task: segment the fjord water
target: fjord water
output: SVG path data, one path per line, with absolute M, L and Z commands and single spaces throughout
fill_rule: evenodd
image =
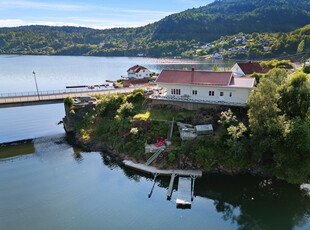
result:
M 166 200 L 167 189 L 169 182 L 169 178 L 158 178 L 152 197 L 148 199 L 148 193 L 152 186 L 152 178 L 121 167 L 106 153 L 92 152 L 84 152 L 67 144 L 64 133 L 54 136 L 39 138 L 29 142 L 0 147 L 0 229 L 11 230 L 21 229 L 25 230 L 74 229 L 78 230 L 91 229 L 212 229 L 268 229 L 272 230 L 295 229 L 309 229 L 310 199 L 306 192 L 300 190 L 298 186 L 288 184 L 283 182 L 251 176 L 205 176 L 201 179 L 196 179 L 195 190 L 196 195 L 191 209 L 176 209 L 175 203 L 176 193 L 174 193 L 170 202 Z
M 169 178 L 158 178 L 151 199 L 147 196 L 153 184 L 153 178 L 124 168 L 118 164 L 107 153 L 85 152 L 68 144 L 62 125 L 56 125 L 64 115 L 63 104 L 47 105 L 0 109 L 0 143 L 28 139 L 32 140 L 0 145 L 0 230 L 82 229 L 234 229 L 310 229 L 310 195 L 295 185 L 291 185 L 280 181 L 246 175 L 240 176 L 231 176 L 209 175 L 195 181 L 195 197 L 191 210 L 176 209 L 175 203 L 176 193 L 173 194 L 171 201 L 166 200 Z M 125 74 L 128 67 L 135 64 L 144 65 L 157 73 L 163 68 L 189 68 L 194 65 L 196 69 L 212 69 L 213 63 L 198 61 L 169 60 L 161 59 L 127 58 L 64 57 L 20 56 L 0 56 L 0 92 L 30 91 L 35 90 L 32 73 L 34 69 L 37 73 L 39 86 L 42 90 L 63 89 L 66 84 L 96 84 L 108 79 L 115 79 Z M 218 63 L 223 67 L 228 63 Z

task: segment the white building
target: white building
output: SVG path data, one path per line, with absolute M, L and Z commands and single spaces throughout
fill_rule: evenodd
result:
M 234 75 L 239 76 L 252 75 L 250 74 L 257 73 L 266 73 L 270 70 L 268 69 L 266 69 L 261 66 L 260 63 L 256 62 L 249 61 L 249 62 L 240 63 L 236 63 L 232 68 L 231 71 Z
M 163 70 L 156 80 L 156 82 L 159 86 L 167 89 L 167 93 L 165 97 L 169 100 L 175 100 L 179 101 L 181 100 L 217 104 L 221 104 L 245 106 L 249 96 L 254 86 L 255 78 L 249 78 L 235 77 L 232 72 L 222 71 L 195 71 L 193 68 L 191 71 L 185 70 Z
M 144 67 L 139 65 L 136 65 L 132 67 L 127 70 L 128 76 L 128 78 L 139 79 L 147 78 L 152 76 L 152 75 L 151 71 Z

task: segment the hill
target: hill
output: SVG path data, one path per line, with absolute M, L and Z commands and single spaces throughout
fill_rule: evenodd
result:
M 306 0 L 219 0 L 205 6 L 188 10 L 168 16 L 157 22 L 142 27 L 134 28 L 119 28 L 100 30 L 78 27 L 68 27 L 30 26 L 11 28 L 0 28 L 0 53 L 5 54 L 39 54 L 62 55 L 88 55 L 111 56 L 152 56 L 156 57 L 167 56 L 174 56 L 193 57 L 201 54 L 196 54 L 195 48 L 199 47 L 208 42 L 216 40 L 223 36 L 231 35 L 240 33 L 249 34 L 254 32 L 261 33 L 267 33 L 288 32 L 309 24 L 310 24 L 310 2 Z

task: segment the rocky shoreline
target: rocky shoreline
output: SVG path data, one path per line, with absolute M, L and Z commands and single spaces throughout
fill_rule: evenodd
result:
M 243 175 L 247 174 L 265 176 L 271 175 L 259 167 L 254 168 L 234 169 L 228 169 L 222 166 L 210 170 L 206 170 L 199 167 L 193 160 L 186 158 L 181 157 L 176 163 L 165 169 L 163 162 L 165 161 L 165 156 L 160 156 L 158 160 L 153 162 L 153 166 L 159 169 L 187 170 L 201 170 L 203 173 L 203 175 L 211 175 L 213 174 L 228 175 L 232 176 L 237 175 Z M 142 163 L 142 164 L 146 162 L 146 156 L 142 157 L 138 159 L 130 156 L 124 153 L 118 151 L 110 145 L 102 141 L 98 140 L 83 140 L 81 136 L 74 132 L 67 132 L 67 139 L 68 143 L 89 152 L 93 151 L 100 152 L 104 152 L 108 154 L 116 160 L 116 162 L 122 165 L 124 160 L 129 160 L 135 163 Z

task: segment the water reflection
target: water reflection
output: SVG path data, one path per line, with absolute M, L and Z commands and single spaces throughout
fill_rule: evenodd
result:
M 0 159 L 5 159 L 19 156 L 24 155 L 32 154 L 35 153 L 35 150 L 33 142 L 31 140 L 27 140 L 25 141 L 12 143 L 8 144 L 4 144 L 0 145 Z
M 70 210 L 80 209 L 79 215 L 90 215 L 97 224 L 103 219 L 84 211 L 89 209 L 99 213 L 104 212 L 107 220 L 113 215 L 123 210 L 123 218 L 128 221 L 127 216 L 139 215 L 139 220 L 145 227 L 150 220 L 146 218 L 151 214 L 155 218 L 167 218 L 162 226 L 174 226 L 184 230 L 183 222 L 171 222 L 172 220 L 177 221 L 180 214 L 183 219 L 194 218 L 193 226 L 200 226 L 201 230 L 205 224 L 212 219 L 217 225 L 222 226 L 224 222 L 229 229 L 240 229 L 244 230 L 251 229 L 309 229 L 310 205 L 310 199 L 306 190 L 300 190 L 299 186 L 288 184 L 282 181 L 247 175 L 237 176 L 229 176 L 211 175 L 196 179 L 195 188 L 195 197 L 191 210 L 176 210 L 175 203 L 177 184 L 175 179 L 174 190 L 171 201 L 166 201 L 166 192 L 170 181 L 170 177 L 158 177 L 152 197 L 148 200 L 147 195 L 153 183 L 153 175 L 147 175 L 120 166 L 120 162 L 110 155 L 104 153 L 84 152 L 80 149 L 68 145 L 64 136 L 58 136 L 37 139 L 31 142 L 22 143 L 0 147 L 0 158 L 5 159 L 12 159 L 24 154 L 35 154 L 33 158 L 28 158 L 24 161 L 10 161 L 6 164 L 0 165 L 0 180 L 3 193 L 0 197 L 0 203 L 14 212 L 16 201 L 23 202 L 28 207 L 28 201 L 31 209 L 28 213 L 41 214 L 42 203 L 31 206 L 35 195 L 36 199 L 40 198 L 48 207 L 59 200 L 63 200 L 51 210 L 62 210 L 61 215 L 71 215 Z M 2 221 L 8 221 L 2 226 L 13 226 L 16 220 L 13 215 L 2 217 Z M 18 200 L 18 195 L 19 189 L 23 195 L 23 199 Z M 80 201 L 86 206 L 85 210 L 79 206 Z M 101 202 L 105 202 L 107 208 L 102 208 Z M 11 193 L 7 193 L 13 188 L 19 188 Z M 109 227 L 118 225 L 113 222 Z M 133 214 L 135 208 L 140 211 Z M 213 220 L 217 214 L 219 219 Z M 8 197 L 8 202 L 3 196 Z M 224 227 L 217 229 L 228 229 Z
M 276 180 L 266 180 L 265 178 L 250 176 L 236 176 L 232 177 L 226 176 L 209 176 L 198 180 L 196 186 L 196 195 L 208 198 L 214 200 L 214 205 L 217 211 L 221 213 L 224 220 L 227 221 L 229 220 L 233 223 L 237 223 L 240 229 L 292 229 L 297 226 L 302 226 L 306 224 L 309 218 L 310 210 L 310 200 L 305 191 L 299 189 L 299 186 L 288 184 L 282 181 Z

